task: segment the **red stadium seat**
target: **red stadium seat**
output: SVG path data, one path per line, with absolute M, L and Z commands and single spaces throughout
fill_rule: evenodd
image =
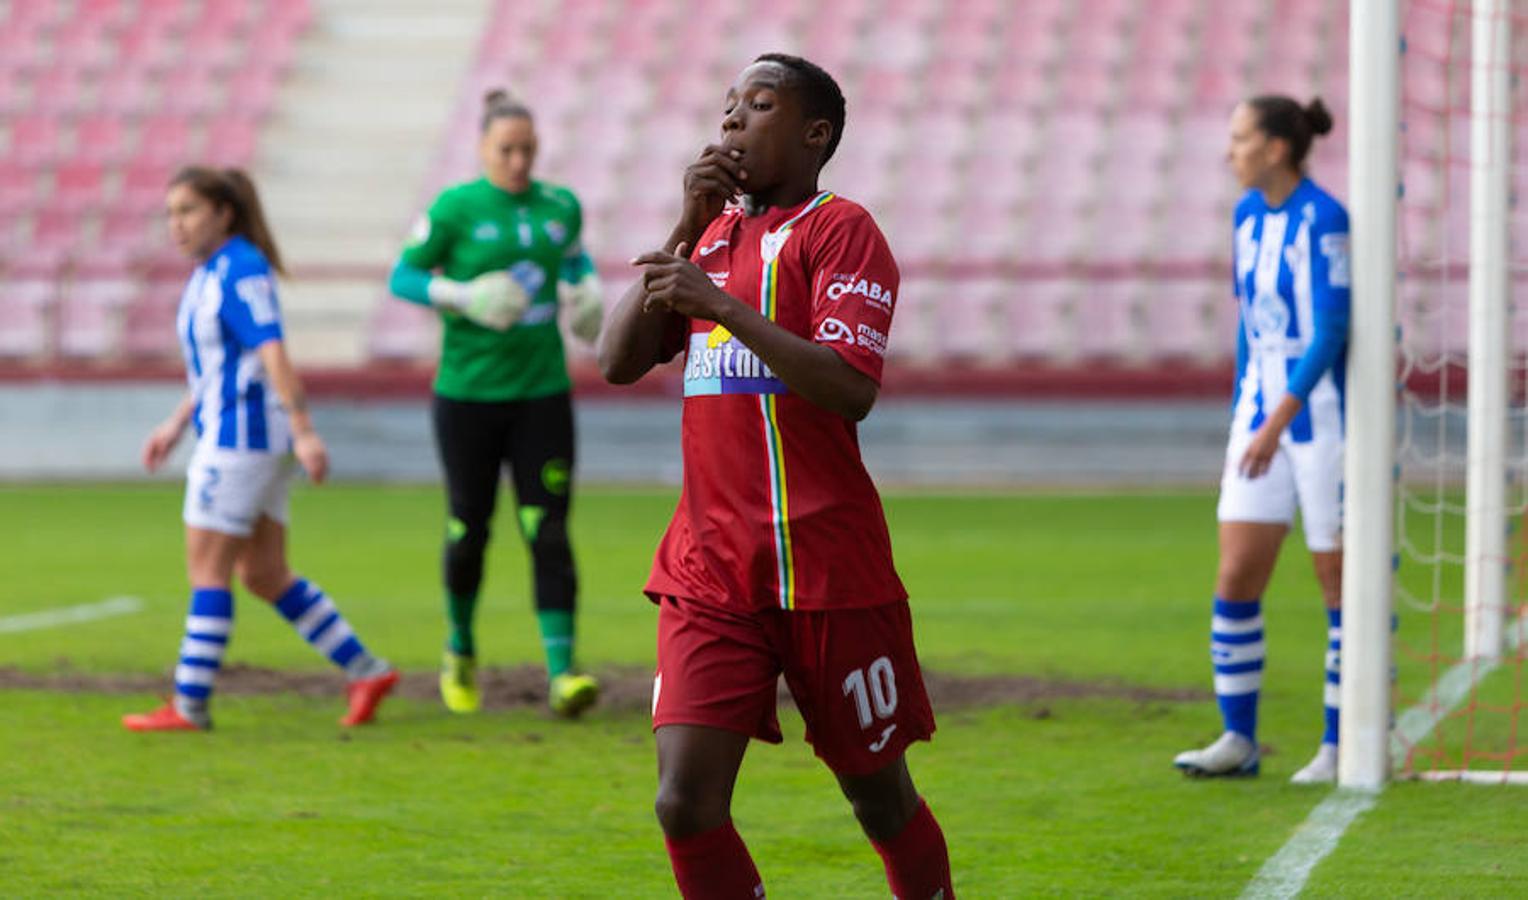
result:
M 105 163 L 116 163 L 122 161 L 130 151 L 129 133 L 125 120 L 120 114 L 108 113 L 89 116 L 76 123 L 74 144 L 77 154 Z
M 936 292 L 940 321 L 939 345 L 942 357 L 961 362 L 992 362 L 1005 352 L 1000 325 L 1002 291 L 986 280 L 961 279 L 937 281 L 931 285 Z
M 1169 282 L 1158 282 L 1147 285 L 1143 293 L 1140 306 L 1144 328 L 1145 349 L 1152 357 L 1185 359 L 1202 358 L 1213 348 L 1230 346 L 1223 342 L 1217 343 L 1219 335 L 1212 332 L 1207 298 L 1204 291 Z
M 59 155 L 61 144 L 61 130 L 58 120 L 50 115 L 27 114 L 12 121 L 10 128 L 9 143 L 5 157 L 21 163 L 38 164 L 52 161 Z
M 260 119 L 268 115 L 274 107 L 280 77 L 278 69 L 270 67 L 268 57 L 257 57 L 261 63 L 259 67 L 242 71 L 233 78 L 228 85 L 223 106 L 224 111 L 243 117 Z
M 166 113 L 182 115 L 192 120 L 202 119 L 226 105 L 221 91 L 208 73 L 177 72 L 176 85 L 163 93 L 158 109 Z
M 108 356 L 117 351 L 121 336 L 123 312 L 136 290 L 132 282 L 118 280 L 76 280 L 61 297 L 58 312 L 58 350 L 63 357 L 99 359 Z
M 139 211 L 144 214 L 162 214 L 169 181 L 175 170 L 173 165 L 149 161 L 135 160 L 122 174 L 116 205 L 117 209 Z
M 32 219 L 30 250 L 39 254 L 61 253 L 66 256 L 78 247 L 83 237 L 84 223 L 80 215 L 74 211 L 57 208 L 50 205 L 41 209 Z
M 105 173 L 103 166 L 99 162 L 75 160 L 62 165 L 56 170 L 54 190 L 48 204 L 50 208 L 78 215 L 84 211 L 102 206 L 105 199 L 104 189 Z
M 56 282 L 43 280 L 11 281 L 5 285 L 4 300 L 0 304 L 0 358 L 14 360 L 40 358 L 47 352 L 48 336 L 47 322 L 49 311 L 57 296 Z
M 133 157 L 135 163 L 156 164 L 162 168 L 175 167 L 189 163 L 198 156 L 201 148 L 195 137 L 191 123 L 185 116 L 173 114 L 160 114 L 147 119 L 139 130 L 138 142 Z
M 1069 323 L 1071 296 L 1076 284 L 1068 281 L 1048 279 L 1014 284 L 1002 305 L 1000 320 L 1006 323 L 1006 343 L 1015 357 L 1026 360 L 1055 359 L 1069 354 L 1072 342 Z
M 141 8 L 138 18 L 115 40 L 119 63 L 127 67 L 150 71 L 162 72 L 173 66 L 178 56 L 179 45 L 171 32 L 171 25 L 166 19 L 154 17 Z
M 111 77 L 98 84 L 95 100 L 95 108 L 98 113 L 132 118 L 156 109 L 158 98 L 156 82 L 163 79 L 162 75 L 140 64 L 134 64 L 114 70 Z
M 28 214 L 40 204 L 47 189 L 46 173 L 42 170 L 22 165 L 16 161 L 0 158 L 0 223 L 12 223 Z
M 1136 323 L 1136 298 L 1141 286 L 1135 279 L 1100 279 L 1081 282 L 1073 307 L 1077 352 L 1082 359 L 1112 362 L 1130 361 L 1141 357 L 1141 344 Z
M 248 166 L 254 158 L 258 136 L 258 125 L 254 120 L 240 116 L 226 116 L 213 121 L 208 128 L 206 148 L 202 156 L 210 164 L 221 166 Z
M 145 284 L 137 291 L 124 310 L 122 316 L 121 353 L 131 359 L 162 359 L 179 357 L 179 344 L 175 329 L 176 315 L 184 281 L 180 279 L 156 279 Z

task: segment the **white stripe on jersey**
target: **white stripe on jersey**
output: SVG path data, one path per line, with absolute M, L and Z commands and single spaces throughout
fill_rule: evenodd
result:
M 196 406 L 194 421 L 201 446 L 260 452 L 286 453 L 290 444 L 289 423 L 274 391 L 269 385 L 257 351 L 241 347 L 222 317 L 231 264 L 226 248 L 192 273 L 183 291 L 175 325 L 186 364 L 188 387 Z M 256 314 L 276 319 L 275 305 L 267 297 L 242 298 Z
M 1238 399 L 1233 430 L 1245 432 L 1264 415 L 1270 414 L 1287 392 L 1293 368 L 1312 346 L 1316 328 L 1315 237 L 1320 210 L 1334 202 L 1310 182 L 1303 182 L 1282 208 L 1270 211 L 1251 191 L 1238 210 L 1234 241 L 1235 285 L 1248 352 L 1244 370 L 1239 373 Z M 1301 429 L 1306 436 L 1295 440 L 1308 440 L 1315 435 L 1342 435 L 1342 398 L 1336 375 L 1329 369 L 1317 380 L 1295 425 L 1308 421 Z

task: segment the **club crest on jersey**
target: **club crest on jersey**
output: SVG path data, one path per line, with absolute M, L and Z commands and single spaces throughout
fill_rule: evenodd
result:
M 725 328 L 719 325 L 708 332 L 691 333 L 684 378 L 684 397 L 734 394 L 778 394 L 787 392 L 785 386 L 751 349 L 738 340 Z
M 778 257 L 779 253 L 791 233 L 787 231 L 766 232 L 761 238 L 760 249 L 762 259 L 765 264 L 772 263 Z
M 562 244 L 565 240 L 567 236 L 567 231 L 564 225 L 559 222 L 550 220 L 545 223 L 544 228 L 547 235 L 552 242 L 558 244 Z
M 473 240 L 481 242 L 490 242 L 499 240 L 501 233 L 497 224 L 492 222 L 481 222 L 476 225 L 471 233 Z
M 423 244 L 429 239 L 431 232 L 431 223 L 427 214 L 420 214 L 415 220 L 411 228 L 408 239 L 409 246 L 418 246 Z
M 1286 335 L 1290 320 L 1288 305 L 1274 293 L 1260 293 L 1253 302 L 1252 318 L 1257 337 L 1263 339 L 1283 339 Z

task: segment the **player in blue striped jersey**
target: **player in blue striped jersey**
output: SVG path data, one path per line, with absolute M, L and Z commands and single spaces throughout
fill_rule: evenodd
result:
M 1341 598 L 1341 510 L 1344 444 L 1344 381 L 1350 308 L 1348 215 L 1340 203 L 1304 174 L 1304 162 L 1314 138 L 1332 130 L 1332 117 L 1318 98 L 1306 107 L 1285 96 L 1260 96 L 1238 106 L 1232 117 L 1228 158 L 1235 175 L 1248 190 L 1235 210 L 1234 249 L 1235 292 L 1240 310 L 1233 417 L 1218 509 L 1220 555 L 1211 638 L 1215 688 L 1224 721 L 1224 734 L 1210 746 L 1178 755 L 1174 764 L 1191 775 L 1250 775 L 1258 772 L 1257 709 L 1265 654 L 1261 600 L 1297 506 L 1328 614 L 1324 703 L 1325 733 L 1315 758 L 1292 777 L 1298 783 L 1333 781 L 1336 775 Z
M 144 466 L 152 472 L 165 461 L 190 424 L 198 436 L 188 469 L 183 515 L 186 528 L 187 567 L 192 593 L 171 702 L 150 712 L 123 716 L 124 727 L 137 731 L 203 730 L 210 727 L 209 699 L 233 627 L 232 577 L 236 573 L 250 592 L 271 603 L 314 648 L 344 670 L 349 680 L 346 725 L 366 723 L 399 677 L 388 663 L 368 653 L 345 619 L 320 589 L 287 568 L 285 544 L 289 483 L 296 463 L 317 483 L 328 473 L 328 452 L 311 423 L 301 386 L 285 350 L 273 274 L 283 270 L 253 184 L 242 171 L 190 167 L 174 176 L 167 198 L 169 229 L 176 245 L 199 263 L 182 294 L 177 323 L 190 389 L 173 414 L 151 434 L 143 450 Z

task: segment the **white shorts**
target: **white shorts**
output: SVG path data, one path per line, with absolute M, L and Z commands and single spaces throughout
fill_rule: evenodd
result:
M 1316 438 L 1306 443 L 1295 443 L 1285 435 L 1266 472 L 1256 479 L 1248 479 L 1239 472 L 1239 466 L 1254 433 L 1237 427 L 1230 436 L 1221 485 L 1217 516 L 1220 522 L 1258 522 L 1291 524 L 1298 505 L 1308 548 L 1315 553 L 1341 550 L 1344 441 L 1340 438 Z
M 187 481 L 182 520 L 190 527 L 239 536 L 249 536 L 262 514 L 284 525 L 288 521 L 289 488 L 296 461 L 290 454 L 242 451 L 198 447 L 193 454 L 187 472 Z

